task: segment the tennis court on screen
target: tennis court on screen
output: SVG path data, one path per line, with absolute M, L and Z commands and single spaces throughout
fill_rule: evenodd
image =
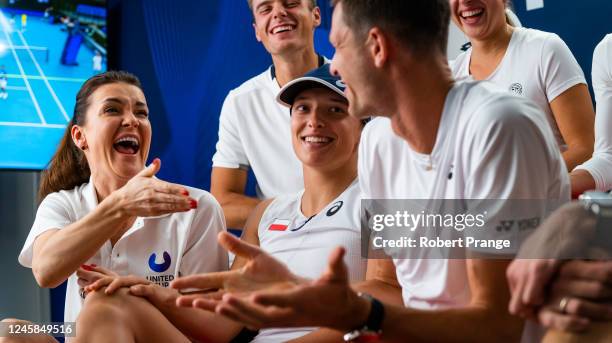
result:
M 0 9 L 0 74 L 5 73 L 7 80 L 7 98 L 0 98 L 0 168 L 19 169 L 40 169 L 44 167 L 54 152 L 64 130 L 72 115 L 76 94 L 82 82 L 94 74 L 92 67 L 93 52 L 85 46 L 80 47 L 77 58 L 78 64 L 68 66 L 60 63 L 62 53 L 68 34 L 64 25 L 52 23 L 50 18 L 30 13 L 10 12 L 5 9 Z

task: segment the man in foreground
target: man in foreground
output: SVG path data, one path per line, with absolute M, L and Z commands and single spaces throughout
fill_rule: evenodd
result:
M 364 131 L 359 152 L 359 183 L 365 199 L 549 199 L 559 202 L 569 200 L 569 179 L 551 132 L 535 106 L 523 99 L 513 97 L 486 83 L 453 81 L 445 58 L 450 7 L 447 0 L 390 1 L 338 0 L 334 11 L 330 40 L 337 50 L 331 68 L 345 81 L 350 113 L 359 117 L 375 114 L 387 117 L 374 120 Z M 328 271 L 315 281 L 299 281 L 290 277 L 285 283 L 270 283 L 269 288 L 244 297 L 237 293 L 206 300 L 199 296 L 182 298 L 178 303 L 212 310 L 253 327 L 306 326 L 323 326 L 347 333 L 346 338 L 353 339 L 373 335 L 386 340 L 491 342 L 520 340 L 523 322 L 506 311 L 510 295 L 504 274 L 509 260 L 500 258 L 514 254 L 518 246 L 505 251 L 465 250 L 465 259 L 430 259 L 430 251 L 423 249 L 405 249 L 396 253 L 393 260 L 370 260 L 368 266 L 369 281 L 355 287 L 371 296 L 359 295 L 347 282 L 342 247 L 331 255 Z M 213 274 L 193 277 L 173 283 L 176 288 L 222 288 L 227 274 Z M 221 241 L 233 251 L 254 261 L 263 256 L 261 251 L 223 235 Z M 544 201 L 529 209 L 530 217 L 540 221 L 553 210 Z M 503 208 L 485 208 L 496 221 L 516 220 Z M 519 236 L 518 227 L 510 227 L 505 234 Z M 263 279 L 266 273 L 260 270 L 258 275 Z M 485 235 L 503 235 L 488 231 Z

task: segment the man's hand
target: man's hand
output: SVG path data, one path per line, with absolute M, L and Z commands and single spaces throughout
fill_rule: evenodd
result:
M 539 306 L 543 305 L 546 299 L 545 293 L 546 287 L 557 271 L 561 263 L 560 261 L 549 259 L 516 259 L 509 266 L 506 273 L 511 293 L 511 298 L 509 306 L 510 313 L 525 318 L 533 318 Z
M 512 295 L 509 307 L 510 313 L 527 318 L 535 318 L 538 307 L 542 306 L 546 300 L 546 291 L 549 284 L 559 270 L 564 260 L 571 259 L 577 256 L 587 256 L 589 245 L 594 236 L 597 219 L 578 202 L 572 202 L 564 205 L 542 223 L 521 247 L 517 258 L 510 266 L 507 271 L 507 277 Z
M 357 295 L 351 288 L 349 284 L 347 267 L 343 260 L 345 252 L 344 248 L 338 248 L 331 254 L 328 268 L 319 279 L 313 281 L 291 282 L 278 283 L 265 289 L 253 292 L 249 295 L 229 293 L 217 297 L 198 300 L 196 306 L 213 311 L 228 318 L 243 323 L 252 329 L 277 327 L 324 326 L 341 330 L 349 330 L 365 322 L 370 310 L 370 303 Z M 243 246 L 248 243 L 237 241 Z
M 612 261 L 601 262 L 597 261 L 569 261 L 561 267 L 558 278 L 554 281 L 550 289 L 549 302 L 538 311 L 538 318 L 541 324 L 546 327 L 564 331 L 572 331 L 577 332 L 585 330 L 592 321 L 612 321 Z
M 180 290 L 192 289 L 209 290 L 218 290 L 214 293 L 185 295 L 177 299 L 177 306 L 208 308 L 202 306 L 204 299 L 220 299 L 223 294 L 227 292 L 239 293 L 244 295 L 259 289 L 281 288 L 302 282 L 303 280 L 291 273 L 285 265 L 268 254 L 258 247 L 244 242 L 228 233 L 223 232 L 218 235 L 219 242 L 224 248 L 238 256 L 245 258 L 248 262 L 241 268 L 236 270 L 194 275 L 178 278 L 171 283 L 172 288 Z

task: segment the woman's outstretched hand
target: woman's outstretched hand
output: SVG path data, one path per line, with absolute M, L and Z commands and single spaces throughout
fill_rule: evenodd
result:
M 189 196 L 187 189 L 180 185 L 167 182 L 158 179 L 154 177 L 161 168 L 161 161 L 156 158 L 152 163 L 131 179 L 121 188 L 114 192 L 108 197 L 109 201 L 114 202 L 119 210 L 126 215 L 132 217 L 138 216 L 145 217 L 155 216 L 178 212 L 184 212 L 197 207 L 197 201 Z

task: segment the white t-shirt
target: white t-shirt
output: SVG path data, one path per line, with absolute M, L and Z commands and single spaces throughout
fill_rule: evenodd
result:
M 531 100 L 543 111 L 556 139 L 559 148 L 564 152 L 567 148 L 550 107 L 550 103 L 558 96 L 570 88 L 578 84 L 587 84 L 583 72 L 570 50 L 557 34 L 526 28 L 514 28 L 512 36 L 504 57 L 495 70 L 487 79 L 516 95 L 523 96 Z M 469 68 L 472 48 L 457 57 L 452 66 L 453 74 L 456 80 L 470 76 Z
M 174 278 L 191 274 L 228 270 L 228 259 L 226 251 L 217 244 L 217 234 L 225 229 L 224 217 L 219 204 L 208 192 L 186 186 L 191 197 L 198 201 L 198 208 L 187 212 L 144 218 L 138 217 L 132 227 L 112 246 L 110 241 L 105 242 L 99 251 L 85 263 L 94 264 L 112 270 L 120 275 L 135 275 L 143 277 L 166 288 Z M 98 203 L 95 189 L 90 179 L 90 183 L 85 183 L 72 189 L 49 194 L 40 204 L 31 230 L 19 256 L 19 262 L 26 267 L 32 268 L 33 245 L 36 238 L 41 234 L 52 229 L 61 229 L 79 220 L 95 209 Z M 68 279 L 66 294 L 64 321 L 71 322 L 75 321 L 82 306 L 82 300 L 76 274 L 74 272 Z
M 589 160 L 575 169 L 586 169 L 594 178 L 597 190 L 606 191 L 612 189 L 612 34 L 608 34 L 597 46 L 594 52 L 592 72 L 592 83 L 595 95 L 596 105 L 595 134 L 595 145 L 593 157 Z
M 236 168 L 252 168 L 258 184 L 258 197 L 263 198 L 273 198 L 279 195 L 295 193 L 304 187 L 303 182 L 302 166 L 296 156 L 292 146 L 289 109 L 279 104 L 275 99 L 281 89 L 270 68 L 263 73 L 247 81 L 229 93 L 225 100 L 220 114 L 219 138 L 213 158 L 213 167 Z
M 554 199 L 565 201 L 570 199 L 569 176 L 549 126 L 539 110 L 531 102 L 511 95 L 490 82 L 456 82 L 447 96 L 434 148 L 430 155 L 423 155 L 412 150 L 406 141 L 393 133 L 390 120 L 378 117 L 367 125 L 362 135 L 359 151 L 359 178 L 363 197 L 367 199 Z M 394 260 L 405 306 L 422 309 L 438 309 L 466 306 L 470 298 L 465 261 L 460 259 L 426 259 L 426 249 L 402 249 L 403 258 Z M 540 201 L 542 208 L 533 208 L 531 214 L 543 218 L 553 210 Z M 508 234 L 518 234 L 514 226 Z M 498 209 L 489 209 L 493 214 Z
M 360 194 L 358 182 L 356 179 L 343 193 L 331 202 L 321 211 L 310 219 L 302 214 L 301 207 L 302 191 L 296 194 L 281 196 L 272 201 L 263 214 L 259 224 L 258 233 L 261 248 L 288 266 L 293 273 L 306 278 L 316 279 L 326 270 L 330 253 L 338 246 L 344 246 L 346 250 L 345 261 L 348 267 L 349 280 L 354 281 L 364 281 L 368 261 L 361 257 L 360 205 Z M 316 328 L 298 328 L 268 329 L 262 330 L 253 342 L 283 342 L 300 337 L 307 334 Z

